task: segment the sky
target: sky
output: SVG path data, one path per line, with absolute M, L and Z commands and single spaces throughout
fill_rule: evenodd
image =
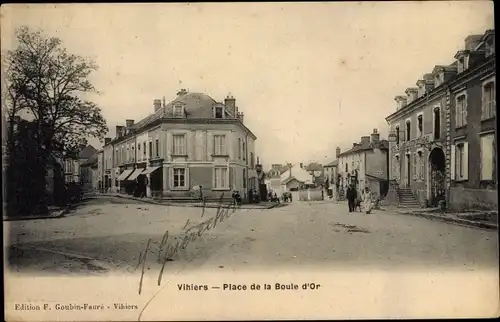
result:
M 395 96 L 403 94 L 406 88 L 415 86 L 416 81 L 436 65 L 452 63 L 456 52 L 464 46 L 464 38 L 470 34 L 481 34 L 493 27 L 493 3 L 488 1 L 436 2 L 369 2 L 289 3 L 133 4 L 5 5 L 1 6 L 2 28 L 2 52 L 14 46 L 14 30 L 21 25 L 42 29 L 47 35 L 59 37 L 70 52 L 95 59 L 100 69 L 89 78 L 101 94 L 91 97 L 101 108 L 110 129 L 109 136 L 114 137 L 115 125 L 124 125 L 126 119 L 140 120 L 153 112 L 153 99 L 165 97 L 167 102 L 175 99 L 177 91 L 182 88 L 195 92 L 203 92 L 221 102 L 229 92 L 235 97 L 239 110 L 245 114 L 245 125 L 257 136 L 256 151 L 262 164 L 317 161 L 324 164 L 334 159 L 337 145 L 344 151 L 377 128 L 383 139 L 387 137 L 387 124 L 384 118 L 396 110 Z M 102 145 L 96 140 L 90 140 L 96 148 Z

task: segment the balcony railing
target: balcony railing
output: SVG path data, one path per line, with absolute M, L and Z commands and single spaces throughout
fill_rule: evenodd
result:
M 493 100 L 484 104 L 483 103 L 482 110 L 481 120 L 486 120 L 492 118 L 496 116 L 496 101 Z

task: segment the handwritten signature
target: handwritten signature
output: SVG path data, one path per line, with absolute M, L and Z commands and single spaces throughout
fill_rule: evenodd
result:
M 223 198 L 224 194 L 222 193 L 219 200 L 216 215 L 198 224 L 191 227 L 184 231 L 182 238 L 179 239 L 175 238 L 175 246 L 169 242 L 169 232 L 167 229 L 165 232 L 158 248 L 158 254 L 157 263 L 162 265 L 158 278 L 158 286 L 161 286 L 163 272 L 167 261 L 173 261 L 173 257 L 182 249 L 185 249 L 189 244 L 191 242 L 202 236 L 204 232 L 212 229 L 216 227 L 218 222 L 223 222 L 223 220 L 230 217 L 237 209 L 236 204 L 233 203 L 224 205 L 223 202 Z M 135 268 L 136 271 L 142 264 L 141 275 L 139 285 L 139 295 L 142 291 L 142 286 L 146 264 L 147 254 L 150 249 L 152 239 L 150 238 L 147 243 L 145 251 L 140 253 L 138 263 Z M 203 204 L 201 217 L 204 217 L 206 203 L 204 199 Z M 184 226 L 184 230 L 189 225 L 189 218 Z

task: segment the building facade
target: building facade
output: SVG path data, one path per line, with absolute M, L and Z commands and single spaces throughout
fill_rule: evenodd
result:
M 353 143 L 352 148 L 347 151 L 338 154 L 338 173 L 339 191 L 346 191 L 349 184 L 354 184 L 359 193 L 365 189 L 365 187 L 369 187 L 374 198 L 384 198 L 388 189 L 388 140 L 380 140 L 380 135 L 375 128 L 370 136 L 362 136 L 360 143 Z M 339 153 L 341 149 L 337 149 Z
M 181 89 L 175 99 L 167 104 L 159 100 L 153 100 L 154 113 L 137 123 L 132 120 L 126 120 L 126 126 L 117 126 L 117 137 L 104 145 L 104 160 L 112 160 L 111 180 L 116 191 L 124 193 L 131 193 L 138 175 L 147 176 L 147 195 L 154 197 L 179 198 L 190 198 L 192 194 L 192 187 L 199 186 L 206 197 L 217 197 L 224 193 L 230 198 L 232 190 L 238 190 L 245 198 L 250 188 L 256 189 L 258 184 L 256 170 L 255 142 L 256 137 L 244 124 L 244 114 L 239 112 L 234 98 L 228 95 L 223 104 L 202 93 L 191 93 Z
M 494 87 L 495 79 L 494 70 L 495 66 L 494 43 L 486 49 L 488 43 L 495 31 L 489 31 L 484 35 L 472 35 L 465 38 L 465 48 L 457 53 L 451 65 L 436 65 L 431 73 L 425 74 L 423 78 L 417 81 L 417 88 L 408 88 L 405 96 L 396 96 L 396 111 L 386 118 L 392 138 L 389 150 L 389 159 L 390 179 L 398 189 L 410 189 L 422 206 L 430 205 L 437 206 L 440 200 L 447 201 L 451 208 L 466 207 L 476 200 L 478 205 L 486 206 L 496 203 L 496 183 L 495 158 L 496 144 L 494 138 L 496 131 L 496 108 Z M 486 169 L 488 180 L 481 180 L 480 169 Z M 483 167 L 474 167 L 469 161 L 486 163 Z M 481 150 L 481 139 L 486 149 Z M 469 154 L 472 143 L 474 154 Z M 480 160 L 482 153 L 487 161 Z M 464 197 L 466 193 L 470 198 Z
M 450 132 L 450 147 L 449 151 L 450 167 L 450 178 L 449 203 L 450 207 L 457 210 L 466 209 L 498 209 L 497 182 L 496 115 L 496 62 L 495 55 L 494 30 L 489 30 L 483 35 L 473 35 L 465 38 L 465 48 L 456 54 L 458 69 L 457 77 L 450 86 Z

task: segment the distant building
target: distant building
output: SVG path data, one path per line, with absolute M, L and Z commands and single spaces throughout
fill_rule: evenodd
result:
M 380 140 L 380 136 L 376 128 L 370 136 L 362 136 L 360 143 L 354 143 L 351 149 L 338 155 L 338 173 L 339 187 L 345 192 L 349 184 L 354 184 L 360 193 L 365 187 L 369 187 L 374 197 L 383 199 L 388 191 L 388 140 Z
M 87 178 L 91 175 L 86 172 L 91 171 L 87 169 L 81 169 L 81 165 L 94 155 L 98 151 L 91 145 L 80 145 L 80 150 L 75 158 L 68 158 L 64 159 L 64 172 L 65 182 L 74 182 L 78 183 L 80 182 L 85 183 L 86 180 L 91 181 Z M 82 176 L 85 177 L 82 182 Z

